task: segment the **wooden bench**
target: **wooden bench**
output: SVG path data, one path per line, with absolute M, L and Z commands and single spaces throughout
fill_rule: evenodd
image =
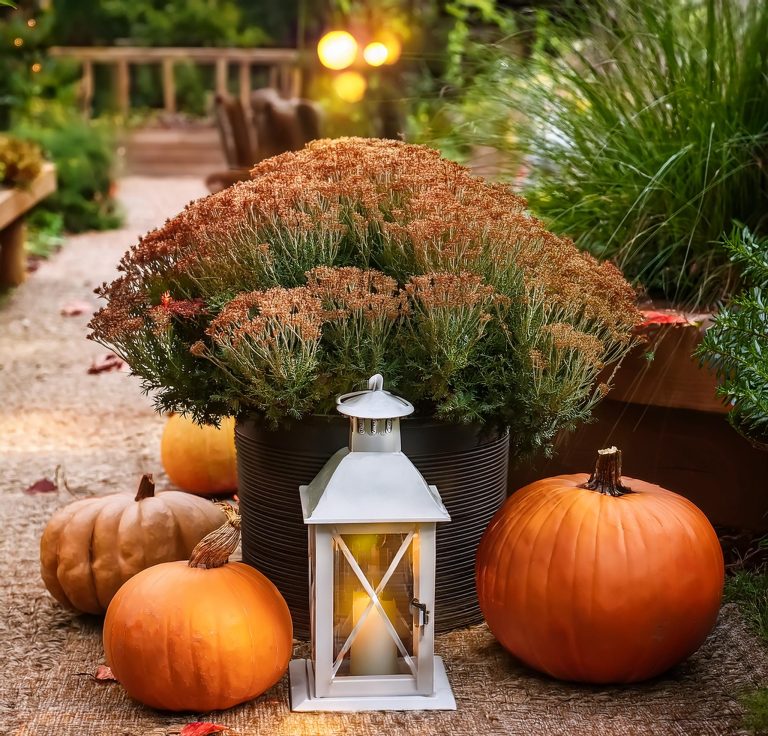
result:
M 25 230 L 24 218 L 27 212 L 43 199 L 56 190 L 55 166 L 51 163 L 45 163 L 40 173 L 27 188 L 0 188 L 0 287 L 16 286 L 22 283 L 26 277 Z

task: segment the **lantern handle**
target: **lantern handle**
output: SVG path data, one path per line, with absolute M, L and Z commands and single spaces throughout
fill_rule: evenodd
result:
M 384 380 L 382 374 L 377 373 L 369 379 L 368 384 L 368 389 L 372 391 L 379 391 L 383 390 Z

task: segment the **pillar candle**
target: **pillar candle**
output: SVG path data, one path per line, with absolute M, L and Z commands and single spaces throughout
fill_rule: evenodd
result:
M 397 658 L 398 652 L 397 647 L 384 622 L 382 613 L 374 605 L 352 643 L 350 653 L 350 675 L 386 675 L 399 673 Z M 353 626 L 357 625 L 370 600 L 369 595 L 363 591 L 356 591 L 353 595 Z M 382 606 L 391 622 L 395 621 L 396 609 L 394 600 L 380 600 Z

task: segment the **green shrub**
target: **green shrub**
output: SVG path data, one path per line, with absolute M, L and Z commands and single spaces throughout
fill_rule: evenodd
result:
M 57 0 L 54 6 L 55 21 L 52 33 L 56 42 L 65 45 L 109 45 L 119 39 L 126 40 L 135 45 L 162 46 L 261 46 L 269 39 L 258 25 L 244 22 L 242 12 L 237 3 L 229 0 L 105 0 L 95 3 L 91 0 Z
M 26 187 L 37 177 L 41 170 L 43 162 L 41 150 L 35 143 L 12 136 L 0 135 L 0 185 L 12 187 Z
M 733 426 L 752 440 L 768 447 L 768 237 L 757 240 L 747 228 L 733 232 L 724 242 L 725 250 L 743 273 L 744 281 L 752 285 L 751 289 L 736 295 L 715 317 L 713 326 L 707 331 L 697 351 L 698 356 L 713 365 L 720 379 L 717 393 L 733 406 L 727 417 Z
M 38 205 L 26 218 L 27 231 L 26 250 L 29 254 L 39 258 L 47 258 L 64 244 L 64 224 L 63 217 L 60 213 L 44 209 Z
M 15 126 L 15 133 L 20 136 L 35 141 L 56 165 L 58 187 L 56 192 L 41 203 L 40 207 L 46 211 L 61 213 L 66 231 L 77 232 L 92 229 L 106 229 L 117 227 L 122 221 L 116 202 L 111 195 L 115 160 L 115 143 L 111 127 L 106 120 L 86 120 L 70 109 L 52 102 L 39 101 L 31 106 L 29 115 Z
M 724 597 L 726 601 L 736 603 L 751 626 L 768 645 L 768 572 L 737 571 L 726 578 Z M 743 694 L 740 700 L 745 711 L 744 724 L 750 731 L 758 735 L 768 733 L 768 688 L 761 688 Z M 765 544 L 768 540 L 763 540 Z
M 768 3 L 758 0 L 596 0 L 585 5 L 585 16 L 542 24 L 532 58 L 524 62 L 502 44 L 480 56 L 479 65 L 454 108 L 456 131 L 447 137 L 449 146 L 483 144 L 528 157 L 526 192 L 532 208 L 558 232 L 567 233 L 598 256 L 614 259 L 629 277 L 647 286 L 651 295 L 684 303 L 711 304 L 734 289 L 738 281 L 720 241 L 736 221 L 745 223 L 758 233 L 767 226 L 768 167 L 764 166 L 768 149 Z

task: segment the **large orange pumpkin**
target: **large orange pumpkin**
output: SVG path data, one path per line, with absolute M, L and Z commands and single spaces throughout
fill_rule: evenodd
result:
M 45 528 L 40 544 L 41 574 L 48 591 L 65 607 L 91 614 L 103 614 L 118 589 L 131 577 L 149 566 L 176 560 L 186 560 L 199 541 L 220 526 L 224 517 L 218 507 L 209 501 L 177 491 L 168 491 L 155 495 L 152 475 L 143 475 L 137 494 L 119 493 L 80 499 L 56 511 Z
M 182 415 L 174 414 L 169 417 L 163 432 L 161 443 L 161 457 L 164 468 L 171 481 L 179 488 L 198 495 L 213 495 L 227 493 L 237 489 L 236 457 L 234 439 L 235 420 L 231 417 L 224 417 L 219 427 L 198 425 Z
M 718 615 L 724 580 L 723 558 L 717 536 L 703 513 L 685 498 L 655 485 L 621 476 L 621 453 L 614 448 L 600 451 L 595 473 L 554 477 L 535 482 L 513 494 L 492 520 L 478 548 L 476 574 L 480 605 L 491 631 L 508 651 L 533 668 L 562 679 L 595 683 L 623 683 L 643 680 L 658 675 L 696 651 L 711 630 Z
M 228 523 L 202 540 L 194 550 L 188 562 L 173 562 L 155 566 L 131 578 L 118 592 L 108 609 L 104 625 L 103 637 L 106 660 L 116 678 L 131 697 L 153 708 L 176 711 L 205 711 L 225 709 L 258 696 L 280 679 L 287 668 L 292 650 L 292 623 L 287 605 L 275 586 L 262 573 L 243 563 L 226 561 L 238 544 L 240 520 L 234 508 L 226 507 Z

